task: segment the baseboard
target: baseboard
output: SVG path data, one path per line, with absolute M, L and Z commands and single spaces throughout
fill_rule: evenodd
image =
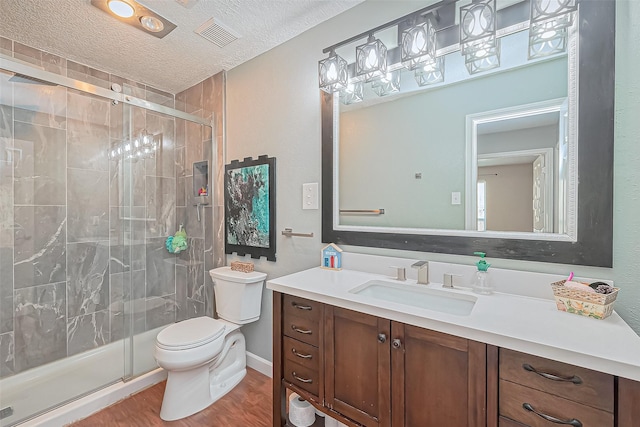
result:
M 271 362 L 252 353 L 247 351 L 246 354 L 246 358 L 247 366 L 269 377 L 272 377 L 273 366 Z
M 87 417 L 127 397 L 166 379 L 167 375 L 165 370 L 159 368 L 132 380 L 128 382 L 119 382 L 79 399 L 20 424 L 20 427 L 59 427 Z

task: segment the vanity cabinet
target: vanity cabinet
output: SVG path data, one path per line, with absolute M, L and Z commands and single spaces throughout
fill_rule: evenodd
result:
M 486 426 L 486 406 L 487 346 L 482 343 L 397 322 L 391 322 L 392 336 L 391 350 L 392 376 L 392 427 L 421 426 L 475 427 Z
M 316 408 L 349 426 L 400 427 L 550 427 L 558 424 L 579 427 L 640 427 L 640 382 L 548 359 L 514 351 L 314 301 L 274 292 L 273 427 L 286 426 L 286 389 L 293 390 L 312 403 Z M 323 425 L 319 417 L 316 425 Z
M 391 383 L 390 363 L 391 321 L 377 317 L 328 305 L 325 309 L 326 322 L 325 335 L 325 406 L 365 426 L 389 426 L 391 411 L 390 387 Z
M 614 404 L 615 376 L 547 359 L 500 348 L 499 377 L 499 399 L 500 427 L 510 425 L 507 420 L 516 421 L 532 427 L 542 427 L 554 424 L 563 424 L 578 427 L 614 427 Z
M 384 427 L 418 426 L 423 427 L 486 427 L 486 345 L 465 339 L 350 310 L 274 293 L 274 331 L 281 330 L 281 336 L 274 336 L 274 356 L 274 378 L 281 379 L 281 385 L 274 379 L 274 400 L 284 399 L 284 387 L 298 392 L 318 407 L 349 425 Z M 284 421 L 284 403 L 274 401 L 274 426 L 282 426 Z M 323 330 L 321 337 L 314 334 L 320 326 Z M 316 364 L 322 358 L 323 365 Z
M 322 401 L 323 393 L 321 369 L 322 365 L 321 360 L 322 325 L 324 304 L 309 300 L 284 294 L 282 304 L 282 325 L 283 329 L 282 338 L 283 374 L 285 380 L 310 393 L 319 401 Z

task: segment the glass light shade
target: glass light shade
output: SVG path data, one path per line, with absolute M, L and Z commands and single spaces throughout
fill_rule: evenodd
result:
M 492 69 L 500 66 L 500 44 L 498 40 L 494 46 L 490 43 L 482 46 L 472 53 L 465 55 L 465 64 L 469 73 L 474 74 Z
M 532 24 L 529 31 L 529 48 L 528 55 L 529 59 L 557 54 L 565 51 L 567 44 L 567 28 L 557 28 L 553 22 L 549 21 L 538 24 Z
M 140 18 L 141 25 L 147 30 L 151 32 L 161 32 L 164 28 L 164 23 L 159 19 L 155 17 L 151 16 L 144 16 Z
M 331 93 L 336 92 L 346 87 L 348 83 L 348 77 L 347 62 L 343 58 L 333 52 L 329 57 L 318 62 L 319 87 L 326 92 Z
M 387 47 L 378 39 L 374 39 L 373 36 L 370 36 L 367 43 L 356 47 L 356 76 L 363 76 L 365 82 L 369 82 L 385 76 L 387 73 Z
M 396 70 L 386 74 L 385 76 L 373 82 L 371 87 L 374 92 L 379 96 L 385 96 L 390 94 L 395 93 L 400 91 L 400 78 L 401 70 Z
M 340 100 L 343 104 L 347 105 L 360 102 L 364 100 L 364 86 L 363 82 L 359 81 L 358 82 L 348 83 L 347 87 L 340 91 Z
M 426 22 L 422 22 L 402 31 L 401 38 L 401 61 L 404 67 L 410 70 L 418 69 L 422 64 L 434 62 L 436 53 L 436 30 L 431 18 L 427 18 Z
M 419 86 L 425 86 L 438 83 L 444 81 L 444 57 L 438 57 L 434 62 L 425 64 L 415 70 L 415 77 L 416 81 Z
M 120 0 L 111 0 L 107 4 L 109 9 L 116 15 L 123 18 L 129 18 L 133 16 L 135 11 L 133 7 L 128 3 L 124 1 Z
M 555 21 L 557 27 L 562 26 L 567 27 L 572 24 L 573 16 L 573 12 L 577 10 L 576 0 L 531 0 L 530 4 L 531 12 L 531 23 L 539 23 L 551 20 Z
M 479 0 L 460 8 L 460 42 L 462 54 L 466 55 L 478 49 L 485 49 L 490 44 L 496 44 L 496 4 L 495 0 Z

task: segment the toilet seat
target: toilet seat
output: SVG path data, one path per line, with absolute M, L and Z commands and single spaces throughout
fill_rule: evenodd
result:
M 225 324 L 210 317 L 203 316 L 186 320 L 172 325 L 164 329 L 157 335 L 156 344 L 158 347 L 166 350 L 178 351 L 203 346 L 223 337 L 225 330 Z

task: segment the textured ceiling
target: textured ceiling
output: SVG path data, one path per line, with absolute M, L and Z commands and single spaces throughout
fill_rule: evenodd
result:
M 140 3 L 176 24 L 177 28 L 161 40 L 123 23 L 90 4 L 90 0 L 0 0 L 0 35 L 39 49 L 45 50 L 83 64 L 132 79 L 173 93 L 177 93 L 222 70 L 228 70 L 259 55 L 357 4 L 363 0 L 190 0 L 191 7 L 187 8 L 175 0 L 141 0 Z M 204 39 L 193 31 L 213 17 L 241 35 L 239 39 L 222 48 Z

